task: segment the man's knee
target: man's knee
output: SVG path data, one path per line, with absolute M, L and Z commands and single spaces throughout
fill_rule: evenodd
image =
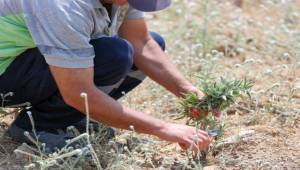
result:
M 91 43 L 94 46 L 96 58 L 95 56 L 95 65 L 99 64 L 103 64 L 103 60 L 107 62 L 112 62 L 111 68 L 112 67 L 117 67 L 121 69 L 122 70 L 126 71 L 130 69 L 133 63 L 133 56 L 134 50 L 132 45 L 126 40 L 121 38 L 113 37 L 104 37 L 96 40 L 92 40 Z
M 133 58 L 134 50 L 132 45 L 128 41 L 121 38 L 113 37 L 104 37 L 96 40 L 92 40 L 90 43 L 94 46 L 95 54 L 94 64 L 95 70 L 95 83 L 99 85 L 103 84 L 107 85 L 110 84 L 115 83 L 125 76 L 130 70 L 133 64 Z
M 152 37 L 159 45 L 163 51 L 165 51 L 166 45 L 164 38 L 159 34 L 155 32 L 150 32 L 150 33 Z

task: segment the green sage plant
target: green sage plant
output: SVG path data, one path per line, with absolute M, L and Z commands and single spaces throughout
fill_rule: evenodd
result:
M 230 106 L 236 102 L 236 100 L 244 94 L 250 95 L 247 91 L 253 86 L 252 82 L 246 79 L 242 80 L 227 80 L 222 77 L 219 79 L 210 78 L 206 73 L 205 75 L 198 75 L 199 83 L 199 89 L 203 89 L 202 90 L 205 95 L 205 99 L 200 100 L 196 93 L 187 93 L 184 97 L 181 102 L 182 109 L 180 118 L 188 118 L 188 124 L 193 125 L 201 129 L 206 130 L 209 132 L 213 130 L 218 131 L 218 135 L 215 135 L 220 137 L 223 133 L 224 129 L 224 124 L 218 122 L 214 116 L 214 112 L 218 111 L 222 111 Z
M 187 124 L 196 126 L 199 129 L 205 130 L 212 137 L 217 141 L 224 135 L 225 123 L 218 121 L 216 117 L 214 116 L 214 112 L 218 111 L 222 111 L 230 106 L 235 103 L 237 99 L 246 93 L 250 96 L 248 90 L 253 86 L 252 82 L 245 79 L 243 80 L 227 80 L 222 77 L 219 79 L 212 78 L 211 74 L 202 74 L 198 75 L 199 85 L 199 89 L 201 89 L 205 95 L 204 99 L 200 100 L 196 93 L 187 93 L 184 97 L 181 102 L 182 110 L 181 115 L 178 119 L 184 118 L 188 118 Z M 205 160 L 208 153 L 210 149 L 206 149 L 201 151 L 200 160 Z

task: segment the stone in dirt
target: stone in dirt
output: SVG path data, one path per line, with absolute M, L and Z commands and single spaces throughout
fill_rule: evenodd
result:
M 210 166 L 207 166 L 202 169 L 204 170 L 217 170 L 218 168 L 218 166 L 214 165 Z
M 255 131 L 253 130 L 243 130 L 245 131 L 241 131 L 239 134 L 231 136 L 227 138 L 226 138 L 216 145 L 214 148 L 218 150 L 230 145 L 238 143 L 241 141 L 247 141 L 251 139 L 251 137 L 255 135 Z

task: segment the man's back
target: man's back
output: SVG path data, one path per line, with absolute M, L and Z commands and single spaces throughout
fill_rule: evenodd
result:
M 97 0 L 9 0 L 0 0 L 0 76 L 15 58 L 15 57 L 30 48 L 38 47 L 41 52 L 45 57 L 48 64 L 67 68 L 82 67 L 90 67 L 93 65 L 94 49 L 89 43 L 90 40 L 104 36 L 113 36 L 117 34 L 120 18 L 119 16 L 121 12 L 119 7 L 113 5 L 111 19 L 104 6 Z M 143 13 L 128 7 L 123 18 L 134 19 L 143 17 Z

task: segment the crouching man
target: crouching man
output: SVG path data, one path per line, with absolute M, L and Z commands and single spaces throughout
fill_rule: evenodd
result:
M 80 96 L 80 92 L 87 92 L 89 99 L 90 115 L 93 120 L 117 128 L 128 129 L 132 124 L 137 132 L 156 136 L 163 140 L 178 143 L 184 150 L 190 147 L 195 151 L 205 148 L 210 144 L 211 140 L 207 133 L 186 125 L 170 123 L 155 118 L 147 114 L 122 106 L 117 100 L 123 93 L 132 90 L 141 83 L 147 75 L 178 97 L 187 92 L 196 92 L 202 99 L 203 93 L 195 87 L 186 79 L 182 75 L 169 60 L 164 52 L 165 46 L 164 39 L 156 33 L 149 31 L 143 18 L 143 12 L 162 10 L 170 5 L 170 0 L 29 0 L 0 0 L 0 93 L 4 94 L 12 91 L 14 95 L 6 98 L 3 106 L 9 106 L 29 102 L 31 106 L 30 110 L 35 122 L 35 127 L 40 141 L 50 148 L 65 146 L 65 140 L 70 137 L 64 132 L 68 126 L 72 125 L 80 130 L 84 130 L 85 121 L 84 108 L 84 103 Z M 31 132 L 32 127 L 25 109 L 11 125 L 8 132 L 12 138 L 21 142 L 28 142 L 24 134 L 25 130 Z

